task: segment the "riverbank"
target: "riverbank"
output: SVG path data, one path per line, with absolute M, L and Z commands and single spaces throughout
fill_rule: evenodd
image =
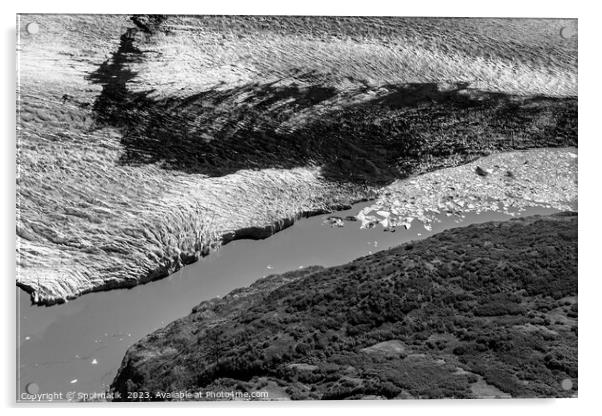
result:
M 355 259 L 414 240 L 422 239 L 450 228 L 471 224 L 511 219 L 510 215 L 497 212 L 482 212 L 478 214 L 467 214 L 465 218 L 441 216 L 441 220 L 433 223 L 430 231 L 415 223 L 411 229 L 385 233 L 380 225 L 369 229 L 361 229 L 359 221 L 345 223 L 344 227 L 332 226 L 332 214 L 324 214 L 298 220 L 291 226 L 264 240 L 234 240 L 213 253 L 163 279 L 128 289 L 92 293 L 50 308 L 41 308 L 30 303 L 29 296 L 18 288 L 18 354 L 17 359 L 19 392 L 26 392 L 28 384 L 35 383 L 40 392 L 67 392 L 75 390 L 88 393 L 106 391 L 114 378 L 127 349 L 143 337 L 188 314 L 201 301 L 224 295 L 237 288 L 247 286 L 266 275 L 283 273 L 313 265 L 331 267 L 347 263 Z M 372 203 L 364 202 L 336 214 L 344 218 L 353 216 Z M 515 215 L 548 215 L 556 212 L 550 209 L 534 208 Z
M 250 393 L 264 390 L 273 398 L 302 399 L 532 397 L 573 397 L 577 391 L 577 214 L 566 213 L 549 216 L 536 216 L 457 228 L 358 259 L 345 265 L 330 268 L 312 267 L 268 277 L 224 297 L 200 303 L 191 314 L 151 334 L 129 349 L 111 389 L 123 400 L 162 400 L 156 393 L 234 391 Z M 130 395 L 129 392 L 148 392 L 148 397 Z

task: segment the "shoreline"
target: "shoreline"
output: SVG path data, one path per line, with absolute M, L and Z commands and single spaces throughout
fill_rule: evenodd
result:
M 128 349 L 109 391 L 120 394 L 116 401 L 161 400 L 160 392 L 231 389 L 249 391 L 287 387 L 285 396 L 295 400 L 314 400 L 328 398 L 356 398 L 375 395 L 392 399 L 406 399 L 424 396 L 434 398 L 485 398 L 494 393 L 514 397 L 570 397 L 577 392 L 561 388 L 556 378 L 576 379 L 576 278 L 577 213 L 563 212 L 550 215 L 536 215 L 453 228 L 420 240 L 412 241 L 333 267 L 312 267 L 265 277 L 220 297 L 201 302 L 188 316 L 174 321 L 146 336 Z M 498 324 L 499 340 L 506 350 L 516 348 L 515 354 L 496 354 L 490 368 L 483 360 L 500 349 L 501 344 L 478 345 L 480 337 L 489 334 L 492 319 Z M 355 388 L 338 390 L 331 382 L 332 366 L 336 367 L 340 385 L 344 386 L 350 371 L 361 383 Z M 545 353 L 534 356 L 523 348 L 526 337 L 542 347 Z M 473 276 L 476 264 L 495 274 L 495 278 L 481 279 Z M 435 378 L 414 385 L 414 377 L 427 369 Z M 561 366 L 545 358 L 561 351 L 565 354 Z M 205 354 L 219 344 L 221 358 L 215 361 Z M 387 369 L 392 365 L 399 370 L 392 381 L 396 388 L 385 382 L 391 374 Z M 375 306 L 387 312 L 376 323 L 372 321 Z M 366 303 L 366 299 L 387 299 L 392 296 L 400 302 Z M 521 363 L 529 363 L 515 380 L 513 367 Z M 148 398 L 127 395 L 132 391 L 147 391 Z M 546 342 L 550 334 L 563 341 L 561 345 Z M 369 387 L 376 371 L 381 385 Z M 443 259 L 459 255 L 463 260 L 446 263 Z M 475 296 L 483 291 L 488 302 L 480 302 Z M 532 385 L 520 382 L 528 376 L 537 381 Z M 159 378 L 153 376 L 159 367 L 167 371 Z M 237 329 L 247 327 L 243 343 Z M 567 318 L 550 321 L 548 314 Z M 397 287 L 394 283 L 407 285 L 409 292 Z M 546 262 L 538 261 L 540 251 L 545 254 Z M 556 369 L 558 374 L 551 375 L 550 368 Z M 563 274 L 554 270 L 561 265 Z M 500 248 L 510 248 L 511 255 Z M 431 291 L 443 292 L 436 296 Z
M 110 381 L 103 374 L 114 373 L 118 368 L 126 349 L 137 340 L 186 315 L 203 300 L 217 299 L 238 288 L 245 287 L 267 276 L 317 265 L 333 267 L 412 241 L 418 241 L 446 230 L 494 221 L 505 221 L 513 218 L 505 213 L 483 213 L 456 219 L 443 215 L 430 232 L 417 223 L 409 230 L 401 229 L 394 233 L 384 231 L 380 226 L 361 230 L 359 221 L 346 220 L 343 227 L 333 224 L 331 214 L 320 215 L 296 221 L 294 225 L 264 240 L 235 240 L 211 255 L 181 269 L 168 277 L 149 284 L 120 290 L 91 293 L 63 304 L 43 308 L 30 304 L 29 295 L 18 289 L 22 327 L 20 342 L 22 361 L 22 389 L 29 381 L 36 381 L 43 391 L 70 390 L 69 380 L 78 379 L 78 388 L 88 391 L 104 390 Z M 555 214 L 554 210 L 535 208 L 516 214 L 522 217 Z M 371 202 L 356 204 L 352 209 L 333 214 L 343 218 L 354 216 Z M 90 365 L 93 358 L 98 360 L 98 365 Z
M 248 227 L 236 231 L 228 232 L 222 235 L 220 245 L 213 250 L 217 250 L 231 242 L 239 240 L 262 240 L 268 238 L 281 231 L 293 226 L 297 220 L 346 210 L 359 203 L 372 201 L 373 199 L 362 198 L 347 205 L 339 205 L 334 207 L 330 210 L 326 209 L 317 209 L 303 212 L 295 216 L 279 220 L 272 224 L 264 227 Z M 134 287 L 157 281 L 167 277 L 181 270 L 182 267 L 188 266 L 197 262 L 204 257 L 210 256 L 213 252 L 211 251 L 205 251 L 196 256 L 187 256 L 182 258 L 191 260 L 189 261 L 182 261 L 182 266 L 173 270 L 165 274 L 163 269 L 159 269 L 152 273 L 156 276 L 148 279 L 142 279 L 131 284 L 126 281 L 121 284 L 111 284 L 107 286 L 102 286 L 78 293 L 66 298 L 48 299 L 44 299 L 40 301 L 34 301 L 35 289 L 17 281 L 17 287 L 30 295 L 32 301 L 32 305 L 49 307 L 55 305 L 59 305 L 78 298 L 87 294 L 99 292 L 105 292 L 117 289 L 130 289 Z
M 340 204 L 328 207 L 304 211 L 294 216 L 277 220 L 273 223 L 264 227 L 252 226 L 233 231 L 229 231 L 221 235 L 219 242 L 210 249 L 187 255 L 182 253 L 178 261 L 167 266 L 160 266 L 144 278 L 137 280 L 124 280 L 120 282 L 109 281 L 102 285 L 72 295 L 65 298 L 45 298 L 35 301 L 35 289 L 17 281 L 17 286 L 30 295 L 33 304 L 40 306 L 50 306 L 63 303 L 89 293 L 109 291 L 116 289 L 127 289 L 159 280 L 167 277 L 204 257 L 209 256 L 220 247 L 234 241 L 242 239 L 259 240 L 267 238 L 293 225 L 299 219 L 346 210 L 359 203 L 366 202 L 374 202 L 373 206 L 364 208 L 356 216 L 363 227 L 381 223 L 385 230 L 393 230 L 397 227 L 409 227 L 413 218 L 419 219 L 427 225 L 432 221 L 428 217 L 441 212 L 432 201 L 434 194 L 428 194 L 428 198 L 420 204 L 406 207 L 405 211 L 395 213 L 396 205 L 391 202 L 391 198 L 400 192 L 399 187 L 418 182 L 432 180 L 427 178 L 436 177 L 466 175 L 478 176 L 471 171 L 479 164 L 486 166 L 489 160 L 502 161 L 518 157 L 535 160 L 542 155 L 562 155 L 569 158 L 578 148 L 543 148 L 520 151 L 496 152 L 490 155 L 474 159 L 464 164 L 418 175 L 397 181 L 389 186 L 374 191 L 373 198 L 360 197 L 347 204 Z M 465 207 L 463 201 L 461 207 L 456 201 L 449 211 L 453 215 L 460 216 L 472 210 L 477 212 L 485 206 L 492 212 L 506 212 L 508 207 L 551 207 L 561 210 L 571 210 L 570 201 L 550 200 L 548 205 L 540 201 L 534 200 L 527 201 L 521 194 L 515 194 L 508 204 L 501 205 L 496 208 L 491 201 L 483 202 L 480 208 L 469 205 Z M 520 189 L 523 177 L 514 177 L 513 181 Z M 422 195 L 427 186 L 413 185 Z M 544 181 L 529 185 L 541 188 L 545 186 Z M 450 181 L 455 185 L 459 183 L 465 185 L 470 182 L 464 179 L 459 182 Z M 487 188 L 490 197 L 494 197 L 493 186 Z M 442 193 L 441 200 L 451 198 Z M 386 217 L 374 216 L 377 211 Z M 575 176 L 576 177 L 577 158 L 575 155 Z M 393 215 L 383 212 L 394 211 Z M 576 195 L 576 182 L 574 191 Z

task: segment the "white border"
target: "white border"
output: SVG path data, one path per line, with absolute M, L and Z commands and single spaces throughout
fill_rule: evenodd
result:
M 602 274 L 598 263 L 601 230 L 599 216 L 602 163 L 597 159 L 602 155 L 600 127 L 600 80 L 602 66 L 600 60 L 601 16 L 593 5 L 577 1 L 550 1 L 500 0 L 496 2 L 478 1 L 444 1 L 420 0 L 411 2 L 366 0 L 354 1 L 299 0 L 295 2 L 250 0 L 246 1 L 221 0 L 217 2 L 114 0 L 105 0 L 94 3 L 78 1 L 24 1 L 3 3 L 1 13 L 4 47 L 0 101 L 4 132 L 1 154 L 4 160 L 0 165 L 2 181 L 2 257 L 5 330 L 2 346 L 5 369 L 0 392 L 5 406 L 14 407 L 15 389 L 15 209 L 15 29 L 16 13 L 109 13 L 240 14 L 456 16 L 551 17 L 579 17 L 579 183 L 580 214 L 579 275 L 580 310 L 579 325 L 579 399 L 557 400 L 460 401 L 350 402 L 275 404 L 244 403 L 227 406 L 216 404 L 178 406 L 177 412 L 244 414 L 286 413 L 292 416 L 339 408 L 350 414 L 363 414 L 373 409 L 380 413 L 465 415 L 470 414 L 505 415 L 512 413 L 538 412 L 548 415 L 589 414 L 602 407 L 597 401 L 600 382 L 600 312 L 598 307 Z M 113 405 L 89 406 L 84 412 L 104 414 L 110 406 L 112 411 L 129 411 L 132 406 L 115 410 Z M 51 407 L 22 409 L 34 412 L 65 412 L 56 405 Z M 140 410 L 153 414 L 164 414 L 165 408 L 158 404 Z M 71 410 L 81 412 L 80 407 Z
M 465 0 L 447 1 L 420 0 L 411 2 L 375 0 L 302 0 L 291 2 L 268 0 L 239 1 L 233 0 L 221 0 L 217 2 L 155 1 L 132 0 L 128 1 L 101 1 L 94 3 L 59 0 L 49 2 L 37 1 L 21 1 L 16 8 L 19 13 L 126 13 L 205 14 L 279 14 L 312 15 L 368 15 L 381 16 L 385 15 L 402 16 L 450 16 L 463 17 L 467 16 L 530 17 L 577 17 L 580 9 L 575 6 L 576 2 L 552 0 L 538 2 L 521 0 L 505 0 L 496 2 L 470 1 Z

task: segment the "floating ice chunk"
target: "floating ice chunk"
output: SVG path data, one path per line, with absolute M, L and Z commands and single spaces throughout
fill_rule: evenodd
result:
M 91 364 L 93 365 L 97 365 L 98 363 L 97 359 L 93 358 L 95 359 L 92 359 Z
M 365 229 L 367 226 L 368 221 L 364 212 L 364 209 L 357 214 L 356 218 L 361 222 L 360 229 Z
M 74 384 L 78 382 L 78 379 L 74 379 L 70 381 L 70 384 Z
M 378 222 L 376 218 L 372 216 L 369 216 L 362 218 L 361 221 L 360 229 L 371 228 L 373 228 L 376 223 Z
M 358 215 L 358 216 L 360 215 L 365 216 L 371 212 L 375 210 L 374 209 L 373 207 L 366 207 L 362 209 Z
M 379 210 L 379 211 L 375 212 L 379 215 L 383 217 L 388 218 L 390 216 L 390 212 Z
M 327 223 L 332 227 L 337 227 L 341 228 L 345 226 L 345 224 L 342 218 L 338 217 L 329 217 L 326 221 L 325 219 L 325 223 Z
M 266 267 L 266 269 L 270 270 L 274 268 L 273 267 L 271 264 L 268 264 Z

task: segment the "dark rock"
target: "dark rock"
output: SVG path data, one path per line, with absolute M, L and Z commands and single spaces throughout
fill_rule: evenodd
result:
M 481 176 L 485 177 L 489 175 L 489 173 L 488 171 L 484 169 L 479 166 L 477 166 L 475 170 L 476 173 Z

